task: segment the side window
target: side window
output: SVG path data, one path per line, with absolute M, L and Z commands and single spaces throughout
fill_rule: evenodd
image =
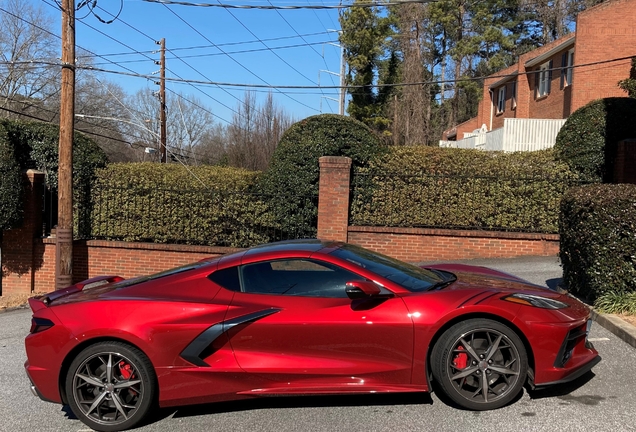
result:
M 222 287 L 232 291 L 240 291 L 240 285 L 238 271 L 238 267 L 229 267 L 229 268 L 218 270 L 208 276 L 211 281 Z
M 363 278 L 351 272 L 331 264 L 307 259 L 291 259 L 261 262 L 241 266 L 241 279 L 243 291 L 249 293 L 336 298 L 346 298 L 345 287 L 346 282 Z

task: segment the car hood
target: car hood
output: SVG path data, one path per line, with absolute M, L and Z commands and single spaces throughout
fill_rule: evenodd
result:
M 458 280 L 442 289 L 451 290 L 460 290 L 469 289 L 474 290 L 480 288 L 488 290 L 495 290 L 503 292 L 539 292 L 544 296 L 557 298 L 562 295 L 545 287 L 537 285 L 513 275 L 493 269 L 484 267 L 461 264 L 438 264 L 426 266 L 427 269 L 438 270 L 445 272 L 450 272 L 456 276 Z

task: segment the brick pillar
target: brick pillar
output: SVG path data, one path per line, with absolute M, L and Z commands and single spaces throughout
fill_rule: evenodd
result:
M 20 227 L 4 231 L 2 237 L 1 253 L 2 265 L 1 295 L 17 293 L 31 293 L 34 285 L 35 269 L 41 266 L 41 257 L 36 256 L 34 244 L 34 239 L 41 236 L 42 230 L 42 186 L 44 179 L 44 173 L 32 170 L 28 170 L 24 177 L 24 198 L 23 202 L 24 208 L 23 221 Z
M 322 240 L 340 241 L 347 242 L 349 206 L 351 159 L 347 157 L 325 156 L 319 158 L 320 173 L 318 215 L 318 228 L 317 237 Z
M 617 151 L 614 166 L 614 170 L 613 183 L 627 183 L 636 184 L 636 139 L 628 139 L 618 142 Z

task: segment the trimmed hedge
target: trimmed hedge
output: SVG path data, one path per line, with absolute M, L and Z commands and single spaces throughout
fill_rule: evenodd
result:
M 636 292 L 636 185 L 621 184 L 617 185 L 604 184 L 573 188 L 563 197 L 559 222 L 559 229 L 561 237 L 560 248 L 560 255 L 564 271 L 564 282 L 572 292 L 590 301 L 610 292 L 621 293 Z
M 614 167 L 614 159 L 616 155 L 617 143 L 621 140 L 636 137 L 636 99 L 628 98 L 606 98 L 593 101 L 575 111 L 568 119 L 557 136 L 554 148 L 557 158 L 565 162 L 587 182 L 612 182 Z
M 273 155 L 269 168 L 259 183 L 262 192 L 274 198 L 271 202 L 276 219 L 284 230 L 296 232 L 307 232 L 309 236 L 315 236 L 317 212 L 317 200 L 310 205 L 306 205 L 308 198 L 317 196 L 319 179 L 319 158 L 323 156 L 350 156 L 354 168 L 362 167 L 384 152 L 385 148 L 380 141 L 366 125 L 350 117 L 331 114 L 324 114 L 307 118 L 292 125 L 283 135 Z
M 14 148 L 8 137 L 5 129 L 0 128 L 0 230 L 8 229 L 17 226 L 22 219 L 23 210 L 22 201 L 22 194 L 23 192 L 20 168 L 14 155 Z
M 48 187 L 53 190 L 57 189 L 58 152 L 59 146 L 59 126 L 36 122 L 25 122 L 0 119 L 0 150 L 2 157 L 0 164 L 0 208 L 3 214 L 0 218 L 0 228 L 6 229 L 21 224 L 22 200 L 22 179 L 19 171 L 33 168 L 46 172 Z M 87 203 L 82 201 L 82 197 L 93 179 L 95 170 L 105 166 L 107 162 L 107 157 L 94 141 L 76 131 L 73 146 L 73 165 L 75 210 L 79 212 L 86 211 Z M 15 175 L 15 166 L 18 166 L 18 176 Z M 7 168 L 11 164 L 11 169 Z M 8 161 L 12 158 L 13 162 Z
M 91 216 L 91 237 L 111 240 L 164 242 L 242 247 L 270 241 L 271 230 L 275 223 L 264 197 L 255 193 L 254 187 L 258 173 L 241 169 L 209 166 L 189 167 L 173 164 L 139 163 L 111 164 L 97 173 L 97 180 L 92 191 L 93 210 Z
M 555 233 L 558 229 L 558 212 L 560 198 L 566 189 L 577 182 L 577 176 L 570 171 L 565 163 L 555 162 L 552 150 L 512 153 L 486 152 L 477 150 L 419 147 L 394 147 L 384 158 L 372 162 L 369 167 L 356 170 L 350 220 L 352 225 L 392 226 L 401 227 L 440 227 L 514 230 Z

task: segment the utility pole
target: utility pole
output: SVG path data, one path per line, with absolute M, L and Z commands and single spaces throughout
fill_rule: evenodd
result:
M 73 243 L 73 197 L 72 178 L 74 126 L 75 72 L 75 9 L 74 0 L 62 0 L 62 52 L 61 95 L 58 176 L 58 223 L 56 231 L 56 290 L 72 285 Z
M 345 114 L 345 66 L 344 52 L 344 48 L 341 44 L 340 47 L 341 53 L 340 58 L 340 91 L 339 112 L 340 116 Z
M 167 141 L 166 114 L 166 105 L 165 82 L 165 38 L 162 38 L 159 43 L 161 45 L 160 78 L 160 133 L 161 148 L 160 150 L 161 158 L 160 163 L 167 163 L 167 149 L 166 145 Z

